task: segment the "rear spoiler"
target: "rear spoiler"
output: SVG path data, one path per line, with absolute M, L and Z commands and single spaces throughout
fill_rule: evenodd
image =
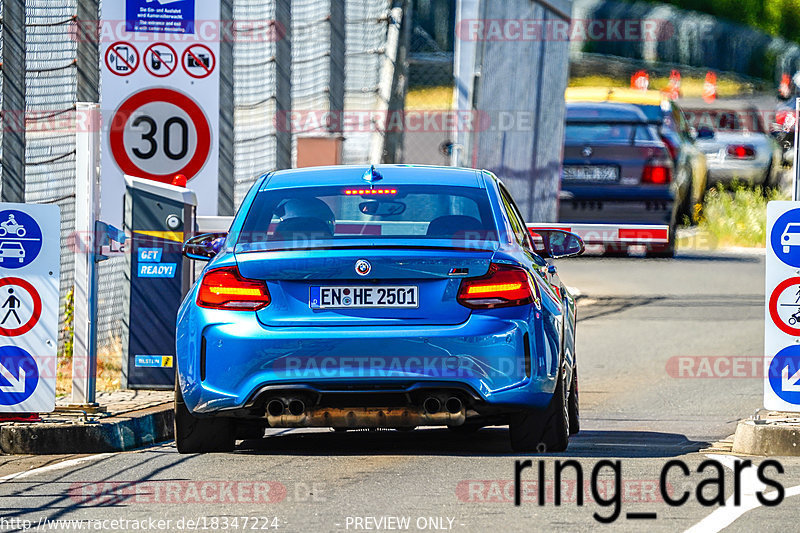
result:
M 669 225 L 651 225 L 629 224 L 618 225 L 614 224 L 527 224 L 528 230 L 533 234 L 537 229 L 544 230 L 561 230 L 570 232 L 579 235 L 586 245 L 625 244 L 632 245 L 665 244 L 669 243 Z

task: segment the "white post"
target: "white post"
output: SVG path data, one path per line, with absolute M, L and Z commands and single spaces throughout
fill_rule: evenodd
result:
M 94 103 L 78 103 L 77 108 L 76 155 L 75 268 L 72 403 L 78 406 L 96 406 L 95 399 L 97 332 L 97 295 L 96 224 L 100 211 L 100 151 L 101 133 L 100 106 Z

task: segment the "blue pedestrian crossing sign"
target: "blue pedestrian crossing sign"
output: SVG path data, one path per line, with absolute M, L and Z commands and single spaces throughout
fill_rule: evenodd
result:
M 60 300 L 61 226 L 60 208 L 56 205 L 45 205 L 0 203 L 0 413 L 46 413 L 54 410 L 57 366 L 57 355 Z

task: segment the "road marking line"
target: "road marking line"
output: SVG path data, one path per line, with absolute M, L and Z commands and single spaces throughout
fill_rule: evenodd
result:
M 115 453 L 104 453 L 80 458 L 72 459 L 22 472 L 15 473 L 0 477 L 0 484 L 10 481 L 29 477 L 38 474 L 67 468 L 84 463 L 98 460 L 113 456 Z
M 724 506 L 719 508 L 686 531 L 686 533 L 717 533 L 726 528 L 747 512 L 763 505 L 756 498 L 756 493 L 765 489 L 766 485 L 759 481 L 755 469 L 749 468 L 742 471 L 742 491 L 741 506 L 737 507 L 733 505 L 734 496 L 729 497 Z M 715 459 L 733 471 L 735 461 L 740 458 L 729 455 L 723 455 L 709 454 L 708 458 Z M 785 498 L 800 495 L 800 485 L 786 489 Z

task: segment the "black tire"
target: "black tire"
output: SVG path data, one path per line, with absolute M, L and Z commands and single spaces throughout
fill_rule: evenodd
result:
M 235 427 L 232 420 L 224 418 L 198 418 L 192 415 L 184 403 L 176 378 L 174 413 L 174 430 L 176 446 L 180 454 L 201 453 L 226 452 L 233 451 L 235 444 Z
M 678 224 L 683 224 L 687 218 L 689 221 L 689 225 L 691 225 L 693 217 L 693 201 L 692 197 L 693 193 L 693 177 L 689 182 L 687 191 L 681 203 L 677 213 L 677 218 Z
M 235 436 L 236 440 L 255 440 L 262 439 L 265 435 L 265 431 L 266 427 L 262 423 L 247 421 L 242 421 L 235 424 Z
M 550 404 L 543 410 L 533 410 L 512 416 L 509 426 L 511 446 L 515 452 L 526 453 L 530 452 L 543 453 L 555 453 L 565 451 L 568 446 L 570 431 L 570 418 L 569 414 L 565 378 L 562 370 L 562 375 L 558 382 Z
M 610 245 L 605 245 L 604 247 L 603 256 L 609 258 L 623 258 L 628 257 L 628 249 L 627 245 L 621 244 L 614 244 Z
M 677 228 L 677 224 L 675 224 L 670 226 L 669 231 L 669 242 L 665 245 L 658 245 L 649 247 L 647 251 L 646 256 L 650 258 L 674 258 L 675 252 Z
M 771 161 L 765 174 L 765 176 L 761 186 L 761 190 L 762 194 L 765 198 L 769 196 L 769 189 L 774 186 L 772 177 L 773 171 L 773 164 Z
M 579 433 L 580 429 L 579 399 L 577 369 L 577 366 L 573 371 L 572 386 L 569 395 L 568 403 L 569 423 L 569 431 L 570 435 L 575 435 Z

